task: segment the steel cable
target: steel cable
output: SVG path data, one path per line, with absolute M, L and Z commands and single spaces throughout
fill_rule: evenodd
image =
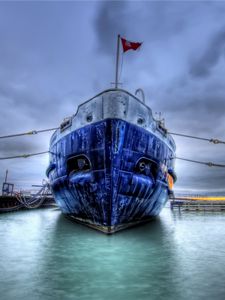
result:
M 198 140 L 202 140 L 210 142 L 214 144 L 225 144 L 225 141 L 224 141 L 214 138 L 208 139 L 210 138 L 206 138 L 195 136 L 189 135 L 181 133 L 177 133 L 168 131 L 166 132 L 172 135 L 179 136 L 187 138 L 197 139 Z M 2 139 L 16 137 L 28 135 L 35 135 L 39 133 L 49 132 L 50 131 L 54 131 L 60 128 L 58 127 L 54 127 L 56 128 L 52 128 L 40 130 L 34 130 L 22 133 L 8 135 L 0 136 L 0 139 Z
M 175 157 L 170 159 L 176 159 L 185 161 L 194 163 L 206 165 L 210 167 L 220 167 L 224 168 L 225 166 L 224 164 L 219 164 L 211 162 L 206 162 L 202 161 L 194 160 L 189 159 L 180 157 Z
M 0 157 L 0 160 L 14 159 L 19 158 L 27 158 L 32 156 L 43 155 L 41 154 L 51 153 L 48 151 L 44 151 L 42 152 L 27 154 L 25 154 L 13 156 L 5 157 Z
M 214 144 L 225 144 L 225 141 L 223 141 L 218 139 L 210 138 L 212 139 L 206 138 L 195 136 L 189 135 L 181 133 L 177 133 L 171 132 L 168 131 L 169 134 L 183 137 L 195 139 L 202 140 L 210 142 Z
M 2 136 L 0 136 L 0 139 L 2 139 L 16 137 L 28 135 L 35 135 L 39 133 L 49 132 L 50 131 L 54 131 L 60 128 L 58 127 L 54 128 L 52 128 L 40 130 L 34 130 L 23 133 L 14 134 Z

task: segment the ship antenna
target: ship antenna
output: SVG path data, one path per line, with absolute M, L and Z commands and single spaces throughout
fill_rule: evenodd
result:
M 118 74 L 119 64 L 119 60 L 120 44 L 120 34 L 118 34 L 117 41 L 117 47 L 116 62 L 116 67 L 115 82 L 115 89 L 119 88 L 118 87 Z

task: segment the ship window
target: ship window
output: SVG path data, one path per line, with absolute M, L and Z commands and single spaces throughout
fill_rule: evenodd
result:
M 92 122 L 93 118 L 92 114 L 91 114 L 87 116 L 87 119 L 86 117 L 87 122 Z
M 72 157 L 67 160 L 67 174 L 70 175 L 72 173 L 76 172 L 80 172 L 87 171 L 91 169 L 91 165 L 89 159 L 84 155 L 80 155 Z
M 140 126 L 141 125 L 145 123 L 145 119 L 141 117 L 140 116 L 137 120 L 137 122 Z

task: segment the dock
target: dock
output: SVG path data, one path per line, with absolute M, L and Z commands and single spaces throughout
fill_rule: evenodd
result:
M 193 211 L 225 211 L 225 197 L 217 196 L 214 197 L 210 196 L 194 196 L 188 195 L 190 196 L 175 196 L 170 199 L 170 206 L 171 210 L 178 209 L 178 210 Z

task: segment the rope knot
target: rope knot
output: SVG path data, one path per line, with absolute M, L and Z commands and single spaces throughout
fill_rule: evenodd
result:
M 215 144 L 217 144 L 221 143 L 220 140 L 216 139 L 210 139 L 210 143 L 211 142 Z

